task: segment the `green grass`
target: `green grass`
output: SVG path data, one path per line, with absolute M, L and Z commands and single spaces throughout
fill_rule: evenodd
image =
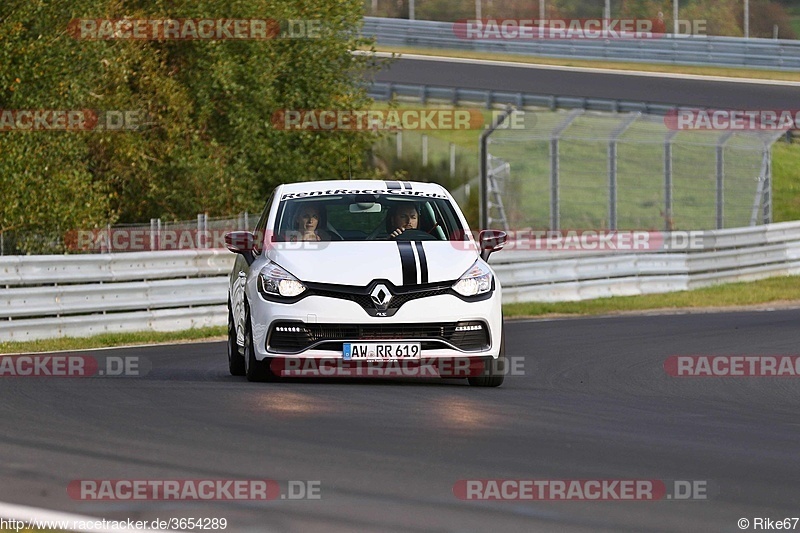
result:
M 127 333 L 102 334 L 90 337 L 80 338 L 70 337 L 19 342 L 6 342 L 0 343 L 0 353 L 22 353 L 73 350 L 77 350 L 128 345 L 135 345 L 165 343 L 213 339 L 223 339 L 226 335 L 226 326 L 199 328 L 174 332 L 154 332 L 150 331 Z
M 796 36 L 800 37 L 800 6 L 794 5 L 796 6 L 786 7 L 786 10 L 789 15 L 789 23 L 794 31 Z
M 701 66 L 693 66 L 631 62 L 592 60 L 583 60 L 514 54 L 503 54 L 462 50 L 430 49 L 410 47 L 398 47 L 381 45 L 376 47 L 377 51 L 400 53 L 491 60 L 535 64 L 577 67 L 640 71 L 647 72 L 658 72 L 697 75 L 750 78 L 789 81 L 800 81 L 800 72 L 789 72 L 754 69 Z M 792 24 L 800 26 L 800 14 L 792 18 Z M 800 28 L 794 26 L 797 33 Z
M 773 176 L 773 200 L 774 204 L 773 219 L 776 222 L 795 220 L 800 220 L 800 143 L 789 144 L 784 142 L 780 142 L 773 145 L 773 162 L 772 166 Z
M 688 291 L 638 296 L 602 298 L 577 302 L 540 303 L 536 302 L 503 305 L 506 318 L 531 317 L 553 315 L 596 315 L 635 311 L 692 308 L 726 308 L 775 303 L 800 302 L 800 278 L 793 276 L 771 278 L 759 281 L 724 284 Z
M 800 16 L 794 16 L 790 18 L 790 24 L 795 34 L 796 35 L 800 35 Z

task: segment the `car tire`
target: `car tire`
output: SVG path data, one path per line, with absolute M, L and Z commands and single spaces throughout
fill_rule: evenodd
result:
M 272 371 L 270 367 L 271 360 L 269 357 L 259 362 L 255 357 L 255 352 L 253 344 L 252 330 L 250 313 L 248 305 L 246 306 L 245 325 L 245 342 L 243 358 L 245 366 L 245 374 L 248 381 L 255 382 L 276 381 L 277 377 Z
M 232 313 L 230 302 L 228 302 L 228 341 L 227 345 L 229 369 L 231 375 L 236 376 L 245 376 L 245 361 L 243 355 L 244 348 L 239 346 L 237 342 L 235 324 Z
M 484 360 L 484 365 L 483 374 L 479 376 L 468 377 L 468 381 L 471 386 L 484 387 L 499 387 L 504 381 L 507 362 L 505 354 L 505 341 L 504 343 L 505 334 L 503 329 L 501 336 L 500 352 L 497 359 L 489 357 Z

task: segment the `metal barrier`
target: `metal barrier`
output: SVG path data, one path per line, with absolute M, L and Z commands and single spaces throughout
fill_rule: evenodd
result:
M 418 102 L 424 104 L 430 103 L 460 105 L 484 105 L 488 108 L 509 105 L 519 108 L 576 109 L 591 111 L 624 112 L 639 112 L 647 114 L 663 116 L 672 111 L 678 106 L 620 100 L 586 98 L 499 91 L 442 87 L 423 85 L 401 84 L 386 82 L 374 82 L 368 88 L 368 95 L 373 99 L 387 101 L 392 100 Z
M 683 36 L 673 37 L 666 33 L 663 38 L 635 39 L 497 39 L 489 40 L 464 38 L 458 35 L 466 35 L 465 25 L 456 23 L 371 17 L 365 17 L 361 34 L 368 37 L 375 37 L 378 45 L 389 45 L 462 50 L 552 57 L 709 66 L 731 66 L 791 71 L 800 70 L 800 41 L 794 40 L 708 36 Z
M 210 326 L 220 326 L 226 323 L 226 302 L 228 278 L 235 256 L 227 250 L 213 249 L 82 255 L 12 256 L 0 257 L 0 292 L 0 341 L 20 341 L 59 337 L 76 337 L 147 330 L 156 331 L 171 331 Z
M 0 318 L 0 341 L 17 341 L 70 336 L 88 336 L 103 333 L 147 330 L 170 331 L 225 324 L 228 275 L 235 256 L 227 250 L 172 251 L 74 256 L 17 256 L 0 258 Z M 511 242 L 508 250 L 492 255 L 491 262 L 503 286 L 505 303 L 531 301 L 571 301 L 602 297 L 658 293 L 699 288 L 723 282 L 755 280 L 772 276 L 800 274 L 800 222 L 786 222 L 761 226 L 701 232 L 703 250 L 677 252 L 617 253 L 520 251 L 520 242 Z
M 639 113 L 657 116 L 663 116 L 685 108 L 694 110 L 707 109 L 699 106 L 680 106 L 625 100 L 590 98 L 502 91 L 433 86 L 434 85 L 405 84 L 390 82 L 374 82 L 367 85 L 368 96 L 376 100 L 385 101 L 396 100 L 400 102 L 410 102 L 424 104 L 448 104 L 461 106 L 482 105 L 488 109 L 505 107 L 511 105 L 519 109 L 580 110 L 619 113 Z
M 503 286 L 504 303 L 542 301 L 546 302 L 573 301 L 612 296 L 628 296 L 694 289 L 727 282 L 750 281 L 775 276 L 800 274 L 800 222 L 786 222 L 753 227 L 727 229 L 701 232 L 703 249 L 674 252 L 619 253 L 516 251 L 512 249 L 492 256 L 491 262 Z

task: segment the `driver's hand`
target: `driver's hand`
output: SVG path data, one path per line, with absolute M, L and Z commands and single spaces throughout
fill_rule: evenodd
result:
M 405 228 L 398 228 L 390 234 L 389 238 L 395 238 L 405 231 Z

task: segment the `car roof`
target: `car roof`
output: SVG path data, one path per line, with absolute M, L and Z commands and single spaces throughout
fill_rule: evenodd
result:
M 328 191 L 334 191 L 338 190 L 355 192 L 365 190 L 393 192 L 401 193 L 401 191 L 418 191 L 424 194 L 441 194 L 447 190 L 439 184 L 407 181 L 387 180 L 327 180 L 325 181 L 314 181 L 285 184 L 281 185 L 281 194 L 294 193 Z

